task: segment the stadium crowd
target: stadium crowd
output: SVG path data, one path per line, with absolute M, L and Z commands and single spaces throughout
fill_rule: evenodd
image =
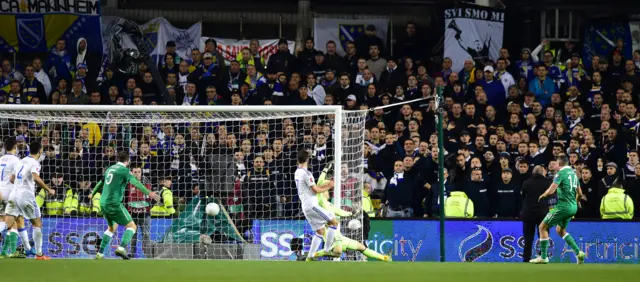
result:
M 533 49 L 500 50 L 500 59 L 476 58 L 465 60 L 463 71 L 451 71 L 453 60 L 431 61 L 414 23 L 407 23 L 405 34 L 396 40 L 392 56 L 372 25 L 367 28 L 366 34 L 346 44 L 346 56 L 336 54 L 336 42 L 326 42 L 326 53 L 315 50 L 313 37 L 291 53 L 284 39 L 279 42 L 278 51 L 267 59 L 260 56 L 258 41 L 254 41 L 226 66 L 214 39 L 207 40 L 205 50 L 192 49 L 190 62 L 177 56 L 174 42 L 167 42 L 167 53 L 158 62 L 159 71 L 173 103 L 184 106 L 211 105 L 341 105 L 347 110 L 369 110 L 362 166 L 339 168 L 344 185 L 352 185 L 363 175 L 364 211 L 371 217 L 439 217 L 438 151 L 433 95 L 444 94 L 445 189 L 448 202 L 471 200 L 473 207 L 451 216 L 516 218 L 521 216 L 523 185 L 538 165 L 537 173 L 551 178 L 559 168 L 554 158 L 565 153 L 577 171 L 583 195 L 578 218 L 634 218 L 633 203 L 640 202 L 640 164 L 638 154 L 638 97 L 640 86 L 640 51 L 635 51 L 632 58 L 622 58 L 622 40 L 610 55 L 594 56 L 589 69 L 584 68 L 577 45 L 569 42 L 554 50 L 546 40 Z M 161 216 L 176 216 L 177 206 L 202 193 L 226 198 L 227 208 L 238 219 L 289 217 L 300 214 L 292 177 L 299 148 L 312 151 L 311 169 L 317 177 L 333 155 L 332 118 L 305 118 L 217 123 L 161 124 L 63 124 L 52 121 L 3 120 L 2 136 L 17 135 L 20 155 L 26 155 L 28 141 L 39 138 L 44 146 L 43 177 L 58 192 L 53 197 L 40 192 L 39 204 L 46 209 L 45 215 L 99 215 L 99 207 L 86 197 L 106 166 L 114 162 L 117 151 L 130 150 L 134 175 L 163 195 L 160 203 L 153 203 L 137 194 L 127 194 L 129 205 L 131 212 Z M 146 64 L 139 64 L 139 75 L 124 77 L 111 65 L 102 66 L 85 53 L 87 44 L 99 44 L 82 39 L 72 48 L 61 38 L 47 58 L 34 58 L 17 68 L 6 58 L 0 71 L 0 101 L 10 104 L 111 105 L 156 105 L 163 99 Z M 421 98 L 425 99 L 384 108 L 375 108 Z

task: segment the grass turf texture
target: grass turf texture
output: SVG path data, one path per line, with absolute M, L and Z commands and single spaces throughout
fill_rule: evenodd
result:
M 556 281 L 637 281 L 640 274 L 640 265 L 618 265 L 588 264 L 582 265 L 564 264 L 533 265 L 521 263 L 417 263 L 395 262 L 390 263 L 374 262 L 287 262 L 243 261 L 191 261 L 135 260 L 131 261 L 111 260 L 96 261 L 88 260 L 59 260 L 43 261 L 7 259 L 0 261 L 0 269 L 2 281 L 48 282 L 59 281 L 71 282 L 156 281 L 179 282 L 213 281 L 230 282 L 240 281 L 255 282 L 316 282 L 338 281 L 353 282 L 391 281 L 396 282 L 423 281 L 452 282 L 456 281 L 489 282 L 518 282 L 551 280 Z

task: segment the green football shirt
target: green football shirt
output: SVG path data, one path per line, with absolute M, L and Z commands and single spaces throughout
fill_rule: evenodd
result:
M 578 178 L 575 172 L 572 168 L 568 166 L 564 166 L 557 172 L 554 178 L 553 182 L 558 185 L 557 192 L 557 203 L 556 208 L 577 208 L 577 203 L 576 199 L 579 182 Z
M 102 187 L 102 192 L 100 201 L 101 206 L 120 205 L 123 203 L 124 193 L 128 183 L 132 184 L 146 195 L 150 192 L 131 174 L 129 170 L 124 164 L 120 162 L 111 166 L 106 170 L 102 180 L 96 187 L 94 194 Z

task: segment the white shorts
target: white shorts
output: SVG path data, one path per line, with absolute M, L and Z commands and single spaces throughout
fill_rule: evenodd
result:
M 36 199 L 35 195 L 29 192 L 21 192 L 15 191 L 10 195 L 6 210 L 6 215 L 16 216 L 22 216 L 26 219 L 29 220 L 41 217 L 41 213 L 39 207 L 37 206 Z
M 7 206 L 9 200 L 9 196 L 10 196 L 12 190 L 4 189 L 0 189 L 0 198 L 1 196 L 0 203 L 0 216 L 6 215 L 5 214 L 5 210 Z
M 316 231 L 325 227 L 328 222 L 335 218 L 334 214 L 318 206 L 313 206 L 303 211 L 303 212 L 307 221 L 310 225 L 313 231 Z

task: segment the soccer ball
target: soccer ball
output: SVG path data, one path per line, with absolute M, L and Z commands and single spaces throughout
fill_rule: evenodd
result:
M 348 226 L 349 229 L 354 230 L 360 229 L 362 227 L 362 223 L 357 219 L 353 219 L 349 221 Z
M 206 212 L 208 216 L 215 216 L 220 212 L 220 208 L 218 204 L 214 203 L 209 203 L 206 207 Z

